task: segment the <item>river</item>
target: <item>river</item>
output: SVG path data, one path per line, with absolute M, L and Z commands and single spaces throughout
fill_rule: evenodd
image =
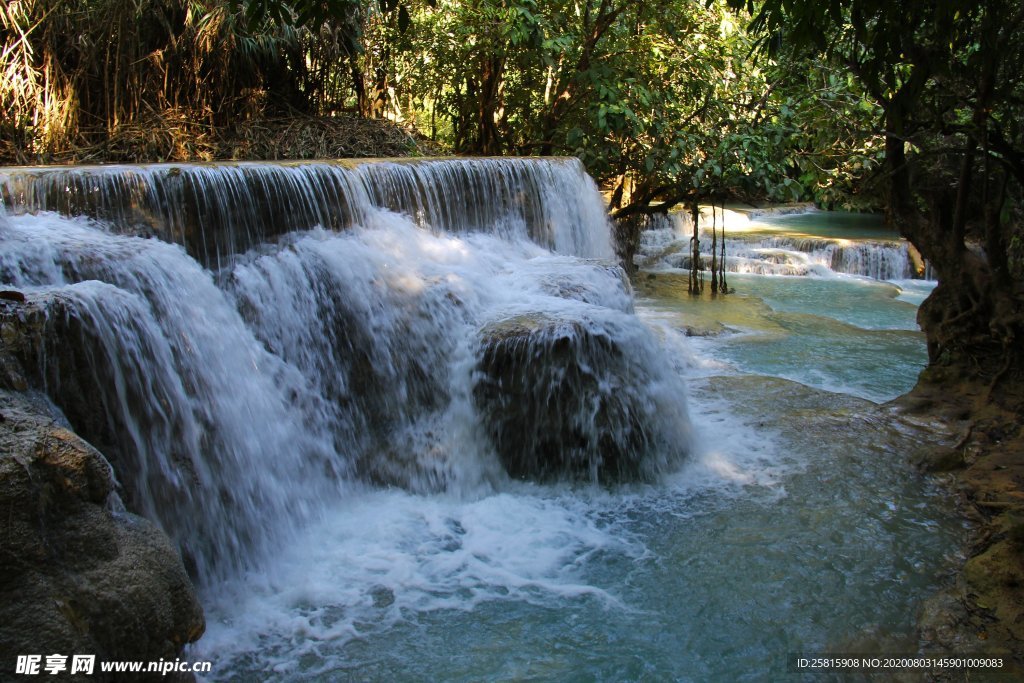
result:
M 891 421 L 877 405 L 909 389 L 926 359 L 915 308 L 930 286 L 893 267 L 905 247 L 859 218 L 813 214 L 729 225 L 729 295 L 690 298 L 680 257 L 688 240 L 682 224 L 669 224 L 645 237 L 641 271 L 629 286 L 614 266 L 599 194 L 575 163 L 477 162 L 474 170 L 449 162 L 348 168 L 256 167 L 134 168 L 114 183 L 115 169 L 37 182 L 11 173 L 4 181 L 11 214 L 0 225 L 3 281 L 36 296 L 58 295 L 82 323 L 106 406 L 144 463 L 113 461 L 135 510 L 157 521 L 179 545 L 200 585 L 209 627 L 186 655 L 215 662 L 210 680 L 760 680 L 784 675 L 794 653 L 914 653 L 916 611 L 948 578 L 965 532 L 950 500 L 908 462 L 925 435 Z M 214 237 L 153 216 L 184 181 L 224 212 L 279 176 L 269 197 L 314 203 L 345 192 L 345 226 L 325 226 L 334 216 L 304 210 L 297 226 L 263 225 L 252 215 L 241 233 L 220 213 Z M 546 383 L 512 397 L 541 398 L 511 444 L 478 389 L 488 382 L 487 329 L 530 319 L 528 381 Z M 544 450 L 553 439 L 564 448 L 554 476 L 511 478 L 501 470 L 506 452 Z M 604 475 L 602 458 L 643 443 L 636 481 L 615 482 Z M 84 187 L 81 198 L 107 193 L 101 212 L 81 201 L 52 202 L 54 188 Z M 578 351 L 569 371 L 547 366 L 565 344 Z M 131 212 L 116 188 L 129 183 Z

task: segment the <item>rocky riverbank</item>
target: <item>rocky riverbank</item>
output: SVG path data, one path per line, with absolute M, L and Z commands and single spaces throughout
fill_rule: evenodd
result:
M 991 389 L 968 382 L 959 383 L 953 392 L 947 382 L 932 382 L 927 375 L 912 392 L 892 404 L 905 419 L 929 421 L 949 434 L 948 445 L 923 451 L 919 457 L 921 467 L 938 475 L 958 498 L 959 506 L 971 526 L 964 562 L 952 587 L 929 600 L 920 619 L 923 649 L 939 649 L 956 655 L 983 654 L 1006 657 L 1012 663 L 1001 675 L 1024 676 L 1024 432 L 1018 404 L 1012 399 L 993 400 Z

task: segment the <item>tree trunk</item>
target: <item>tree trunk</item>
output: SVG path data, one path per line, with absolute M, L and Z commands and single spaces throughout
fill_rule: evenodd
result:
M 504 70 L 504 59 L 495 57 L 481 58 L 480 83 L 477 102 L 477 131 L 476 152 L 485 155 L 501 155 L 502 146 L 496 120 L 502 105 L 501 93 Z
M 703 280 L 700 276 L 700 269 L 701 265 L 699 241 L 699 207 L 695 200 L 690 207 L 693 224 L 693 233 L 691 239 L 691 244 L 692 248 L 688 290 L 691 295 L 700 295 L 703 289 Z
M 1024 316 L 1019 295 L 1011 287 L 997 286 L 998 271 L 1006 261 L 1006 249 L 1001 238 L 1004 230 L 998 210 L 986 210 L 980 220 L 981 239 L 970 249 L 967 244 L 971 230 L 971 182 L 989 183 L 989 178 L 976 160 L 977 140 L 969 140 L 962 152 L 958 184 L 923 188 L 915 187 L 905 150 L 906 124 L 916 97 L 912 89 L 914 76 L 886 105 L 886 167 L 889 177 L 889 217 L 904 237 L 911 241 L 933 268 L 939 284 L 920 307 L 918 321 L 927 338 L 929 365 L 921 380 L 940 382 L 954 390 L 958 383 L 985 387 L 988 395 L 1010 375 L 1018 381 L 1007 386 L 1021 385 L 1022 353 L 1020 339 L 1024 330 Z M 922 212 L 915 203 L 915 196 L 927 199 L 927 210 Z M 1011 401 L 1019 403 L 1019 395 Z
M 719 287 L 722 294 L 728 294 L 728 288 L 726 278 L 726 258 L 725 254 L 726 242 L 725 230 L 724 211 L 724 203 L 723 206 L 723 220 L 721 240 L 721 253 L 719 261 Z
M 711 263 L 711 290 L 713 295 L 717 294 L 719 289 L 718 276 L 717 241 L 717 208 L 712 204 L 713 219 L 712 228 Z

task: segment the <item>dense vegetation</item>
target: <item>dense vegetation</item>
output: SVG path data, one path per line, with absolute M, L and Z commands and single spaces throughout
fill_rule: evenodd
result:
M 922 311 L 933 363 L 982 378 L 990 389 L 1019 374 L 1024 290 L 1024 237 L 1019 226 L 1024 174 L 1022 8 L 1010 0 L 975 3 L 957 0 L 894 3 L 883 0 L 662 0 L 650 4 L 621 0 L 100 0 L 15 0 L 0 7 L 3 52 L 0 67 L 0 158 L 23 163 L 119 155 L 114 142 L 157 158 L 314 156 L 345 153 L 346 145 L 328 143 L 363 122 L 386 119 L 419 131 L 443 149 L 462 154 L 565 154 L 578 156 L 604 188 L 627 243 L 646 213 L 717 199 L 815 200 L 824 206 L 887 207 L 893 220 L 931 262 L 943 283 Z M 424 144 L 404 138 L 381 153 L 414 152 Z
M 16 163 L 95 160 L 123 161 L 383 155 L 408 153 L 413 142 L 394 127 L 368 124 L 355 113 L 343 114 L 351 92 L 346 70 L 360 66 L 362 10 L 358 2 L 246 2 L 181 0 L 16 0 L 0 5 L 0 160 Z
M 797 55 L 820 55 L 854 74 L 883 114 L 878 127 L 884 134 L 883 174 L 886 205 L 892 221 L 921 251 L 936 271 L 940 284 L 922 308 L 920 321 L 929 339 L 930 377 L 946 384 L 959 381 L 980 389 L 983 400 L 997 399 L 1016 412 L 1024 406 L 1022 392 L 1024 345 L 1024 125 L 1024 6 L 1012 0 L 991 0 L 984 3 L 950 0 L 894 3 L 883 0 L 855 0 L 826 4 L 811 1 L 768 0 L 761 2 L 735 0 L 735 6 L 757 13 L 754 25 L 766 43 L 788 47 Z
M 19 0 L 3 8 L 4 60 L 0 99 L 5 115 L 0 137 L 4 157 L 24 162 L 49 160 L 68 149 L 87 147 L 134 128 L 178 128 L 185 148 L 167 150 L 165 156 L 189 157 L 188 143 L 218 130 L 285 116 L 332 117 L 342 113 L 414 124 L 444 147 L 462 154 L 575 154 L 613 194 L 613 209 L 622 215 L 664 208 L 680 201 L 728 196 L 781 200 L 813 197 L 827 203 L 850 201 L 877 160 L 880 140 L 869 134 L 874 105 L 862 97 L 858 84 L 843 72 L 820 63 L 750 59 L 752 45 L 740 18 L 729 13 L 722 2 L 629 3 L 623 0 L 474 0 L 404 0 L 309 2 L 302 0 L 139 0 L 121 4 L 106 0 Z

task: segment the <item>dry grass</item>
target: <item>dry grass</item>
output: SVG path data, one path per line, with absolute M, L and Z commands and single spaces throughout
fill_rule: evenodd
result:
M 107 136 L 105 129 L 84 132 L 76 143 L 30 159 L 24 150 L 0 149 L 0 163 L 135 163 L 172 161 L 265 160 L 425 156 L 443 153 L 436 145 L 411 131 L 385 120 L 370 120 L 347 114 L 325 117 L 297 115 L 281 118 L 251 120 L 227 127 L 214 127 L 180 110 L 152 113 L 140 119 L 117 127 Z
M 385 120 L 361 118 L 353 115 L 338 115 L 331 117 L 300 117 L 248 122 L 226 133 L 220 158 L 243 159 L 298 159 L 321 158 L 396 157 L 415 155 L 435 155 L 441 152 L 437 145 L 407 129 Z
M 0 155 L 22 162 L 28 161 L 31 150 L 43 146 L 49 146 L 65 138 L 77 123 L 77 99 L 62 76 L 59 66 L 50 54 L 42 54 L 32 41 L 40 22 L 33 21 L 34 2 L 30 0 L 14 0 L 0 4 L 0 134 Z
M 340 114 L 356 104 L 352 78 L 360 18 L 358 12 L 342 22 L 311 29 L 265 23 L 255 26 L 221 0 L 7 0 L 0 4 L 0 163 L 37 163 L 167 161 L 417 155 L 430 152 L 412 133 L 392 124 Z

